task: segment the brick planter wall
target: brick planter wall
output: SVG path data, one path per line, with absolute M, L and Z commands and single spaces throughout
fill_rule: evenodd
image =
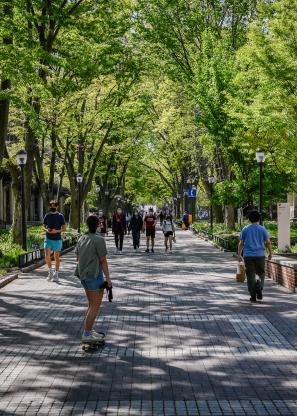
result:
M 283 286 L 292 292 L 295 292 L 295 288 L 297 285 L 297 261 L 287 261 L 282 257 L 272 258 L 272 261 L 266 260 L 266 276 L 274 280 L 279 284 Z

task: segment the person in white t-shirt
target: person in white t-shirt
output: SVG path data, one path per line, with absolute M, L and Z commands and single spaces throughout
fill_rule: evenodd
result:
M 167 215 L 162 224 L 162 229 L 165 239 L 164 238 L 165 250 L 166 254 L 168 251 L 168 240 L 169 242 L 169 253 L 172 254 L 172 244 L 173 240 L 175 237 L 175 228 L 173 223 L 172 218 L 170 215 Z

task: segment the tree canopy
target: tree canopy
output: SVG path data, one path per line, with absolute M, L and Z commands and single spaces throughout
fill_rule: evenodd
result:
M 107 210 L 118 196 L 131 205 L 157 202 L 160 206 L 173 199 L 180 210 L 184 208 L 183 195 L 189 184 L 197 186 L 199 204 L 209 204 L 211 193 L 208 177 L 211 173 L 215 178 L 214 197 L 217 221 L 224 217 L 231 227 L 234 222 L 234 208 L 257 204 L 258 175 L 254 152 L 260 146 L 267 155 L 265 167 L 265 206 L 267 211 L 290 190 L 296 190 L 297 165 L 296 114 L 296 62 L 297 0 L 255 1 L 145 0 L 67 0 L 2 0 L 0 6 L 0 164 L 11 173 L 15 198 L 14 236 L 16 241 L 20 238 L 19 209 L 19 170 L 14 161 L 16 151 L 24 146 L 29 155 L 25 173 L 27 206 L 30 199 L 31 184 L 36 183 L 45 205 L 62 185 L 69 190 L 71 205 L 70 224 L 77 226 L 78 214 L 86 202 L 95 208 L 99 201 Z M 76 173 L 83 174 L 81 206 L 78 207 Z M 95 185 L 100 187 L 99 196 L 95 191 Z

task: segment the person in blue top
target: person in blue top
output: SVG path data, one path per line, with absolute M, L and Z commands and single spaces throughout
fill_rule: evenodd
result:
M 48 277 L 48 281 L 52 281 L 59 282 L 58 274 L 60 263 L 60 253 L 62 249 L 62 240 L 61 233 L 66 231 L 65 219 L 63 215 L 57 211 L 58 206 L 58 202 L 53 199 L 50 203 L 50 211 L 45 216 L 43 222 L 46 233 L 46 236 L 44 244 L 46 264 L 48 265 L 49 271 Z M 55 269 L 52 268 L 51 253 L 53 251 L 55 262 Z
M 243 228 L 240 234 L 240 241 L 238 247 L 238 258 L 243 259 L 245 264 L 248 288 L 250 295 L 250 302 L 256 302 L 256 299 L 263 299 L 262 291 L 264 286 L 265 270 L 265 248 L 267 248 L 269 252 L 268 260 L 271 260 L 272 256 L 272 250 L 270 237 L 264 226 L 259 225 L 260 215 L 258 211 L 251 211 L 248 216 L 250 224 Z M 256 282 L 256 275 L 259 275 L 261 287 L 258 287 Z

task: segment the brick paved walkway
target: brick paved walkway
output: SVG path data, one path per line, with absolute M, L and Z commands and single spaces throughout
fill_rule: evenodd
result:
M 0 291 L 1 338 L 0 351 L 0 415 L 147 415 L 161 416 L 228 415 L 297 415 L 297 316 L 296 295 L 289 294 L 267 281 L 264 303 L 250 306 L 245 285 L 234 282 L 235 264 L 230 253 L 223 253 L 186 232 L 179 232 L 174 256 L 164 255 L 161 236 L 158 231 L 158 244 L 155 254 L 133 254 L 130 237 L 126 242 L 126 256 L 115 256 L 110 248 L 110 266 L 114 284 L 114 301 L 111 305 L 105 300 L 96 329 L 107 333 L 107 343 L 104 349 L 94 354 L 81 353 L 79 340 L 82 330 L 82 315 L 86 306 L 85 296 L 77 280 L 71 276 L 74 265 L 74 256 L 72 252 L 63 258 L 60 284 L 46 282 L 46 269 L 42 268 L 11 283 Z M 112 246 L 111 236 L 107 245 Z

